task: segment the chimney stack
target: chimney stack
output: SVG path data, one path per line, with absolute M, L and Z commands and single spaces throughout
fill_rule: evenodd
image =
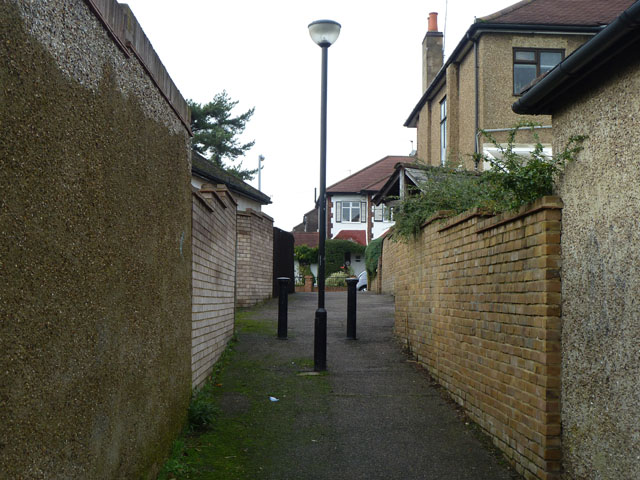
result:
M 428 19 L 428 30 L 423 41 L 423 92 L 426 91 L 443 64 L 443 33 L 438 31 L 437 20 L 437 12 L 430 12 Z

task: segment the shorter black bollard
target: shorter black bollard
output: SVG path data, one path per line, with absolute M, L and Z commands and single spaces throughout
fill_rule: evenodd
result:
M 348 288 L 347 322 L 347 338 L 352 340 L 356 340 L 356 286 L 359 278 L 350 278 L 346 280 Z
M 288 284 L 290 280 L 288 277 L 277 277 L 279 294 L 278 313 L 278 331 L 277 335 L 279 339 L 287 339 L 288 319 Z

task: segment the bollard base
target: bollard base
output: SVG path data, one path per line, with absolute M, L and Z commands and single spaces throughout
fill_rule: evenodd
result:
M 357 296 L 356 287 L 358 280 L 357 278 L 350 278 L 346 280 L 348 287 L 347 318 L 347 339 L 353 340 L 357 340 L 356 331 L 356 300 Z
M 289 277 L 278 277 L 279 298 L 278 309 L 278 320 L 277 335 L 278 339 L 287 339 L 288 321 L 288 287 Z
M 318 308 L 315 313 L 314 334 L 314 371 L 318 372 L 327 370 L 326 360 L 327 342 L 327 311 L 323 308 Z

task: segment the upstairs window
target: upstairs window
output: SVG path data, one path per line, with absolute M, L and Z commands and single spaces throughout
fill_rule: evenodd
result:
M 339 202 L 336 202 L 336 222 L 358 223 L 366 221 L 366 216 L 362 214 L 366 211 L 366 205 L 364 202 L 354 201 L 343 201 Z
M 382 204 L 381 205 L 374 207 L 374 222 L 388 222 L 392 221 L 392 216 L 393 208 Z
M 550 70 L 564 59 L 564 50 L 560 49 L 533 49 L 513 48 L 513 75 L 514 95 L 519 95 L 525 87 L 527 87 L 534 79 Z
M 447 102 L 445 97 L 440 103 L 440 157 L 441 165 L 444 166 L 446 162 L 446 145 L 447 123 Z

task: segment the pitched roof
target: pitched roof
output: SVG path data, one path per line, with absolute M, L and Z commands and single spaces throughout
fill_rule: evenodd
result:
M 334 238 L 336 239 L 349 240 L 353 241 L 362 245 L 365 246 L 367 245 L 366 240 L 366 230 L 341 230 Z
M 624 57 L 625 52 L 637 52 L 640 39 L 640 0 L 622 13 L 604 29 L 554 68 L 525 92 L 512 106 L 514 112 L 522 114 L 551 114 L 566 102 L 571 100 L 570 92 L 578 92 L 586 81 L 593 82 L 601 78 L 610 76 L 612 71 L 612 62 Z
M 405 127 L 417 127 L 419 114 L 426 102 L 435 94 L 446 79 L 446 69 L 451 63 L 458 62 L 468 53 L 469 44 L 484 32 L 498 32 L 502 31 L 506 33 L 538 31 L 595 34 L 602 30 L 602 26 L 610 22 L 635 0 L 524 0 L 493 14 L 479 18 L 471 25 L 443 66 L 438 72 L 404 123 Z
M 233 192 L 250 198 L 263 205 L 272 203 L 270 197 L 253 187 L 237 177 L 228 173 L 223 169 L 219 167 L 192 149 L 192 173 L 214 183 L 219 183 L 224 184 Z
M 629 7 L 636 0 L 523 0 L 488 16 L 479 18 L 475 21 L 496 24 L 562 25 L 572 25 L 589 26 L 607 25 L 625 9 Z
M 310 247 L 317 247 L 319 242 L 319 232 L 292 232 L 294 239 L 294 245 L 297 246 L 302 245 L 306 245 Z
M 379 187 L 383 185 L 387 178 L 393 173 L 395 165 L 400 162 L 414 161 L 414 157 L 402 156 L 386 156 L 380 160 L 364 168 L 327 188 L 327 193 L 348 193 L 375 192 Z

